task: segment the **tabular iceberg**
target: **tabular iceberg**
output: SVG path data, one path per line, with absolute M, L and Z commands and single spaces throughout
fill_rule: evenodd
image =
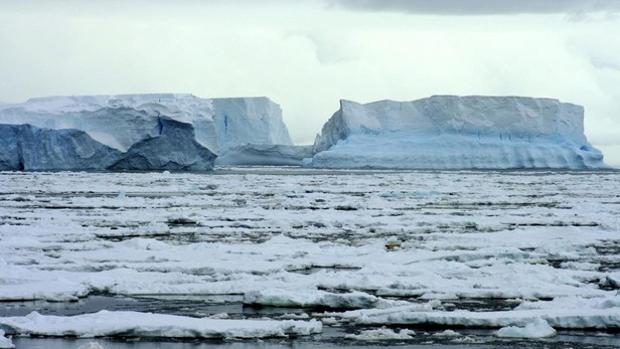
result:
M 306 164 L 313 167 L 343 168 L 486 169 L 554 168 L 580 169 L 605 168 L 601 152 L 591 146 L 584 135 L 583 119 L 584 107 L 547 98 L 471 96 L 433 96 L 409 102 L 381 101 L 365 104 L 342 100 L 339 109 L 324 126 L 314 145 L 315 156 Z
M 0 124 L 0 170 L 34 170 L 103 170 L 117 160 L 120 152 L 104 145 L 94 140 L 85 132 L 72 129 L 54 130 L 37 128 L 29 125 L 6 125 Z
M 32 152 L 33 161 L 42 165 L 25 168 L 43 170 L 64 169 L 85 170 L 110 168 L 116 170 L 212 170 L 215 154 L 227 154 L 229 149 L 237 149 L 253 143 L 253 150 L 235 158 L 235 164 L 258 164 L 266 161 L 270 164 L 299 164 L 302 156 L 295 152 L 279 106 L 266 97 L 244 98 L 224 98 L 206 99 L 187 94 L 135 94 L 129 95 L 75 96 L 34 98 L 19 104 L 0 104 L 0 124 L 21 125 L 30 125 L 50 131 L 68 129 L 79 130 L 93 142 L 116 151 L 117 158 L 111 162 L 107 157 L 103 163 L 83 163 L 82 155 L 69 159 L 70 152 L 65 152 L 67 164 L 63 165 L 45 157 L 53 153 Z M 7 141 L 4 152 L 8 154 L 10 149 L 17 149 L 17 144 Z M 282 159 L 277 157 L 281 147 Z M 10 167 L 5 168 L 18 169 L 22 167 Z M 166 132 L 162 133 L 164 123 Z M 66 145 L 55 144 L 61 148 Z M 13 157 L 19 156 L 14 152 Z
M 97 141 L 108 146 L 124 152 L 134 144 L 150 137 L 158 136 L 158 125 L 159 116 L 190 124 L 195 128 L 195 140 L 216 154 L 228 148 L 248 143 L 265 144 L 292 144 L 288 131 L 282 120 L 280 107 L 266 97 L 244 98 L 224 98 L 206 99 L 187 94 L 134 94 L 124 95 L 77 96 L 33 98 L 24 103 L 0 105 L 0 124 L 28 124 L 42 128 L 57 129 L 71 128 L 84 131 Z

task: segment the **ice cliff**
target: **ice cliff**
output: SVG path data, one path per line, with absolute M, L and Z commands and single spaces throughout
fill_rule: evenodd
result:
M 100 143 L 124 152 L 136 143 L 144 139 L 158 135 L 159 116 L 193 125 L 196 141 L 216 154 L 232 147 L 248 143 L 261 144 L 292 144 L 287 128 L 283 122 L 280 107 L 266 97 L 246 98 L 224 98 L 206 99 L 187 94 L 136 94 L 127 95 L 76 96 L 33 98 L 24 103 L 0 105 L 0 124 L 29 124 L 40 128 L 59 129 L 71 128 L 84 131 Z
M 72 129 L 54 130 L 37 128 L 29 125 L 0 125 L 0 170 L 99 170 L 103 170 L 117 160 L 120 152 L 104 145 L 92 139 L 89 135 L 82 131 Z
M 108 168 L 112 170 L 148 170 L 205 171 L 212 169 L 216 155 L 196 141 L 194 130 L 191 124 L 184 123 L 166 118 L 160 118 L 158 122 L 158 135 L 147 138 L 131 146 L 126 153 L 122 155 L 118 161 Z
M 187 94 L 136 94 L 125 95 L 76 96 L 33 98 L 24 103 L 12 104 L 0 104 L 0 124 L 19 125 L 29 125 L 46 130 L 37 132 L 56 135 L 63 134 L 51 131 L 72 129 L 72 136 L 79 130 L 94 143 L 114 149 L 119 155 L 111 168 L 117 170 L 206 170 L 212 168 L 215 154 L 225 154 L 230 149 L 237 149 L 251 143 L 260 149 L 269 149 L 276 144 L 284 149 L 293 145 L 282 118 L 280 106 L 265 97 L 245 98 L 224 98 L 206 99 Z M 84 163 L 82 155 L 76 154 L 76 158 L 68 159 L 69 155 L 82 140 L 75 139 L 55 143 L 56 149 L 52 151 L 48 144 L 47 152 L 33 152 L 29 169 L 47 170 L 56 169 L 104 169 L 112 165 L 109 161 L 100 164 Z M 60 166 L 57 158 L 49 159 L 45 157 L 63 153 L 67 166 Z M 236 164 L 254 164 L 257 160 L 247 157 L 239 157 Z M 7 142 L 3 153 L 7 153 L 9 149 L 17 149 L 17 143 Z M 258 154 L 264 160 L 274 156 L 273 151 L 267 150 L 267 154 Z M 286 158 L 282 160 L 274 159 L 278 163 L 287 163 L 291 160 Z M 35 144 L 28 143 L 29 151 L 36 148 Z M 291 151 L 284 150 L 284 157 L 290 156 Z M 37 156 L 41 166 L 33 165 Z M 7 138 L 16 142 L 20 137 Z M 244 158 L 250 163 L 238 163 Z M 65 134 L 65 138 L 71 138 L 70 134 Z M 64 150 L 57 147 L 70 147 Z
M 433 96 L 409 102 L 381 101 L 365 104 L 342 100 L 339 109 L 324 126 L 314 145 L 314 157 L 306 163 L 310 166 L 330 168 L 392 168 L 447 169 L 476 168 L 485 169 L 554 168 L 583 169 L 605 167 L 601 152 L 591 146 L 585 137 L 583 123 L 584 111 L 583 107 L 554 99 L 521 97 L 451 96 Z
M 313 146 L 307 146 L 282 145 L 264 144 L 248 144 L 231 148 L 216 159 L 216 165 L 220 165 L 275 166 L 301 166 L 304 159 L 312 157 L 313 153 Z

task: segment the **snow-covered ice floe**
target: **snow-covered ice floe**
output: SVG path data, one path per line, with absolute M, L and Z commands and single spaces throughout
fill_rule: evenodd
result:
M 266 306 L 251 309 L 272 314 L 275 305 L 306 309 L 276 309 L 273 319 L 286 319 L 282 314 L 305 313 L 296 319 L 322 319 L 325 326 L 342 326 L 354 333 L 381 326 L 415 328 L 418 340 L 425 335 L 414 327 L 483 327 L 494 330 L 509 326 L 523 328 L 540 317 L 557 330 L 590 328 L 603 330 L 619 328 L 618 272 L 620 244 L 618 206 L 620 172 L 391 171 L 336 171 L 287 168 L 256 173 L 246 169 L 231 169 L 224 174 L 162 173 L 30 173 L 0 172 L 0 300 L 6 301 L 41 300 L 76 301 L 74 309 L 103 294 L 125 298 L 151 297 L 159 301 L 165 297 L 226 298 L 226 308 L 191 315 L 209 317 L 225 311 L 231 319 L 252 317 L 238 310 L 242 302 Z M 129 309 L 149 311 L 153 308 Z
M 24 317 L 0 317 L 0 325 L 6 328 L 12 333 L 20 335 L 30 335 L 59 337 L 64 336 L 75 336 L 84 338 L 109 336 L 124 337 L 208 338 L 258 338 L 302 336 L 320 333 L 322 329 L 321 322 L 314 320 L 307 321 L 285 320 L 281 321 L 273 320 L 227 320 L 204 318 L 196 318 L 180 316 L 126 311 L 101 311 L 96 313 L 71 316 L 47 316 L 34 312 Z
M 581 169 L 604 168 L 602 153 L 590 145 L 585 137 L 583 123 L 584 107 L 547 98 L 471 96 L 433 96 L 409 102 L 398 102 L 387 100 L 364 104 L 343 100 L 339 109 L 324 126 L 314 145 L 316 154 L 306 165 L 314 167 L 337 168 L 488 169 L 559 168 Z
M 409 304 L 408 302 L 395 300 L 387 300 L 363 292 L 333 293 L 320 290 L 297 290 L 275 289 L 266 289 L 247 292 L 244 296 L 244 304 L 265 305 L 283 307 L 299 307 L 303 308 L 314 307 L 337 308 L 345 309 L 368 308 L 385 308 L 400 305 Z
M 549 333 L 551 331 L 543 325 L 542 320 L 548 326 L 565 329 L 620 329 L 620 296 L 612 296 L 608 298 L 583 299 L 575 297 L 565 298 L 559 298 L 557 301 L 526 303 L 510 311 L 503 311 L 479 312 L 460 310 L 450 311 L 422 311 L 419 306 L 404 306 L 385 309 L 369 309 L 349 311 L 339 314 L 331 313 L 330 316 L 339 316 L 344 319 L 360 324 L 385 325 L 389 324 L 406 325 L 426 325 L 486 328 L 495 328 L 511 326 L 499 332 L 503 335 L 525 333 L 532 333 L 532 335 Z
M 542 338 L 554 336 L 557 333 L 554 328 L 550 326 L 548 322 L 541 318 L 537 318 L 532 321 L 521 327 L 516 326 L 512 326 L 504 327 L 500 329 L 496 332 L 496 336 L 500 337 L 509 338 Z
M 412 339 L 415 335 L 415 331 L 408 329 L 402 329 L 399 331 L 387 328 L 378 328 L 380 329 L 364 330 L 357 334 L 349 334 L 345 335 L 345 339 L 349 339 L 365 341 L 374 341 L 397 340 L 405 340 Z

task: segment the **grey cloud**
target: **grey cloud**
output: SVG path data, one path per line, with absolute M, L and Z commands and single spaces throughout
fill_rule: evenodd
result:
M 555 13 L 564 14 L 580 14 L 592 12 L 620 12 L 620 1 L 616 0 L 329 0 L 330 6 L 341 7 L 356 10 L 379 11 L 391 11 L 422 14 L 453 15 L 484 15 L 507 14 L 551 14 Z

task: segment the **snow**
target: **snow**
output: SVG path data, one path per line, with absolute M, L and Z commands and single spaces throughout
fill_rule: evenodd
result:
M 472 168 L 485 169 L 534 168 L 568 168 L 572 169 L 603 168 L 602 154 L 588 143 L 583 130 L 583 107 L 553 99 L 521 97 L 449 96 L 434 96 L 410 102 L 381 101 L 367 104 L 361 104 L 349 101 L 341 101 L 341 107 L 324 126 L 314 145 L 315 155 L 307 166 L 330 168 L 389 168 L 454 169 Z
M 15 347 L 10 338 L 5 337 L 5 333 L 1 328 L 0 331 L 0 349 L 6 349 L 15 348 Z
M 72 128 L 85 131 L 96 141 L 124 152 L 132 145 L 146 138 L 157 135 L 158 117 L 166 117 L 178 121 L 192 124 L 196 132 L 196 141 L 215 153 L 231 147 L 248 143 L 267 144 L 292 144 L 286 127 L 282 120 L 281 110 L 278 105 L 265 97 L 245 98 L 224 98 L 206 99 L 187 94 L 134 94 L 126 95 L 73 96 L 33 98 L 23 103 L 0 105 L 0 123 L 11 124 L 30 124 L 37 127 L 56 129 Z
M 556 335 L 556 331 L 548 324 L 548 322 L 540 318 L 538 318 L 522 327 L 510 326 L 499 329 L 496 333 L 497 337 L 510 338 L 540 338 L 551 337 Z
M 372 341 L 395 340 L 405 340 L 412 339 L 415 335 L 415 331 L 407 329 L 403 329 L 398 332 L 394 330 L 386 328 L 382 328 L 378 329 L 366 330 L 360 332 L 359 334 L 348 334 L 344 337 L 347 339 L 351 339 L 365 341 Z
M 604 280 L 617 280 L 620 244 L 618 206 L 620 172 L 465 171 L 335 171 L 299 169 L 233 169 L 209 174 L 159 173 L 0 172 L 0 300 L 71 300 L 98 293 L 131 297 L 232 295 L 249 303 L 332 309 L 323 314 L 310 313 L 310 317 L 326 319 L 325 326 L 339 324 L 380 327 L 429 325 L 498 328 L 509 326 L 523 327 L 540 317 L 557 329 L 616 329 L 620 327 L 620 296 Z M 480 301 L 479 309 L 466 311 L 459 302 Z M 387 243 L 400 245 L 400 249 L 386 249 Z
M 288 320 L 284 321 L 268 320 L 227 320 L 204 318 L 198 318 L 170 315 L 124 311 L 104 311 L 95 313 L 72 316 L 48 316 L 33 312 L 26 316 L 20 317 L 0 317 L 0 325 L 8 328 L 14 333 L 22 335 L 51 336 L 75 336 L 85 338 L 109 336 L 128 337 L 204 338 L 257 338 L 299 336 L 320 333 L 322 329 L 321 323 L 315 320 L 305 321 Z

